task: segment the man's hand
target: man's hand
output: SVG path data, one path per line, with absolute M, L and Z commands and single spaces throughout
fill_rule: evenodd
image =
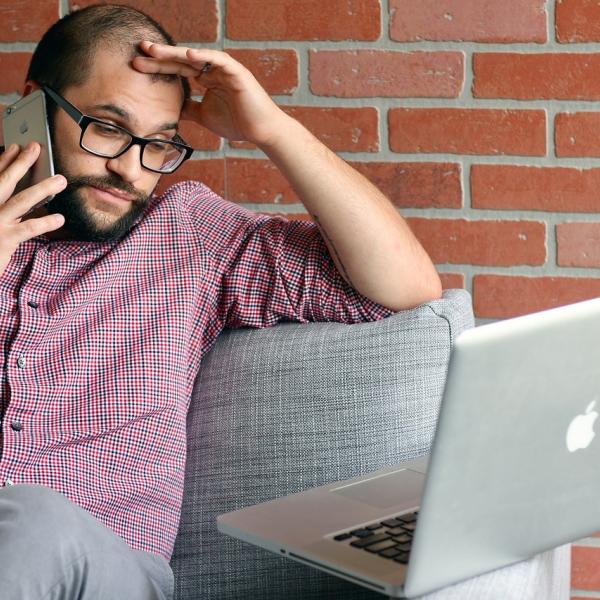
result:
M 281 132 L 281 125 L 290 118 L 275 104 L 248 69 L 224 52 L 208 49 L 193 49 L 143 41 L 139 47 L 149 56 L 133 58 L 133 67 L 144 73 L 174 74 L 189 78 L 207 89 L 201 102 L 187 101 L 182 112 L 182 119 L 194 121 L 217 134 L 230 140 L 249 141 L 260 147 L 268 147 Z
M 60 228 L 64 223 L 64 217 L 58 214 L 54 214 L 41 217 L 22 220 L 26 213 L 47 197 L 63 190 L 66 186 L 66 180 L 61 174 L 44 180 L 33 186 L 13 195 L 17 183 L 27 172 L 39 157 L 40 147 L 38 143 L 31 143 L 22 152 L 17 145 L 10 146 L 0 157 L 0 276 L 2 275 L 12 256 L 20 243 L 32 238 Z

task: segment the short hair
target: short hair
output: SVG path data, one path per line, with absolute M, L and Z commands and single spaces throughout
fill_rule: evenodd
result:
M 160 24 L 147 14 L 127 6 L 106 4 L 89 6 L 66 15 L 51 26 L 42 37 L 33 54 L 26 78 L 40 85 L 47 85 L 62 94 L 68 87 L 82 85 L 89 77 L 95 54 L 101 44 L 131 57 L 144 55 L 139 46 L 143 39 L 175 46 L 173 39 Z M 181 81 L 185 100 L 190 97 L 190 87 L 186 78 L 174 75 L 152 74 L 152 79 L 167 81 Z

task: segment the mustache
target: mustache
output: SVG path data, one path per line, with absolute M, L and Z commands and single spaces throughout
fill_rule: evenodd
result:
M 148 199 L 148 195 L 142 193 L 132 185 L 117 176 L 111 175 L 105 176 L 75 176 L 67 178 L 68 182 L 66 190 L 73 191 L 88 186 L 104 189 L 113 188 L 132 196 L 135 203 L 145 203 Z

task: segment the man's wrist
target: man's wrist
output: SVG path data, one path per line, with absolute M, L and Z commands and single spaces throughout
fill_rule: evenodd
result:
M 291 144 L 296 145 L 304 139 L 313 137 L 305 127 L 295 119 L 282 110 L 273 125 L 273 132 L 267 141 L 256 145 L 268 156 L 273 154 L 277 154 Z

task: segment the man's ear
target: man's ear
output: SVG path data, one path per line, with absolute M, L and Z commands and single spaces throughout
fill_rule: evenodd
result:
M 24 97 L 28 95 L 34 91 L 41 88 L 40 87 L 36 82 L 35 82 L 31 80 L 27 80 L 23 89 L 23 93 L 22 96 Z

